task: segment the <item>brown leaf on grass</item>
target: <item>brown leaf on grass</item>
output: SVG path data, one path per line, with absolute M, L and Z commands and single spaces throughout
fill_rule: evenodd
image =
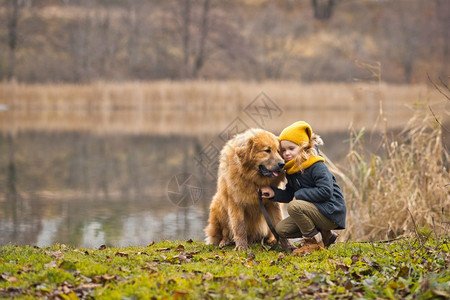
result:
M 319 283 L 313 282 L 312 283 L 308 285 L 306 292 L 308 294 L 314 294 L 320 291 L 321 291 L 321 285 Z
M 354 264 L 360 260 L 361 256 L 362 255 L 357 254 L 356 255 L 352 255 L 351 260 L 352 260 L 352 264 Z
M 58 259 L 62 259 L 64 258 L 64 254 L 59 250 L 57 251 L 45 251 L 45 254 Z
M 104 274 L 102 275 L 98 275 L 93 277 L 92 280 L 93 283 L 100 283 L 105 284 L 106 282 L 115 281 L 118 279 L 115 275 Z
M 149 254 L 145 252 L 139 252 L 135 253 L 138 255 L 142 255 L 149 256 Z
M 207 272 L 208 273 L 204 273 L 202 276 L 202 280 L 205 281 L 209 281 L 213 279 L 214 277 L 211 273 Z
M 281 252 L 279 252 L 277 260 L 280 261 L 284 260 L 285 259 L 285 255 Z
M 155 243 L 154 241 L 151 241 L 147 247 L 153 246 Z
M 193 241 L 194 240 L 190 239 L 185 242 L 189 243 L 193 243 Z
M 11 276 L 7 278 L 7 281 L 10 283 L 15 283 L 20 281 L 16 278 L 17 277 L 12 276 Z
M 370 258 L 366 257 L 363 257 L 362 260 L 363 262 L 372 267 L 376 269 L 380 269 L 381 268 L 379 264 L 375 262 L 373 262 Z
M 20 267 L 19 272 L 18 270 L 18 274 L 27 273 L 29 273 L 33 271 L 32 267 L 34 266 L 31 265 L 27 265 L 29 266 L 24 266 Z
M 94 289 L 100 287 L 102 287 L 102 284 L 98 283 L 87 283 L 79 285 L 74 289 L 76 292 L 80 292 L 84 290 L 89 290 Z
M 149 271 L 150 273 L 154 273 L 158 272 L 158 263 L 154 262 L 147 262 L 140 268 L 143 270 Z
M 97 249 L 100 250 L 104 250 L 108 247 L 107 246 L 103 244 L 104 245 L 102 245 Z
M 157 249 L 156 250 L 156 251 L 161 252 L 166 252 L 171 251 L 171 248 L 159 248 Z
M 269 282 L 274 282 L 282 279 L 283 278 L 282 275 L 278 274 L 278 275 L 272 277 L 266 276 L 265 275 L 265 280 Z
M 21 294 L 24 294 L 24 292 L 21 288 L 15 287 L 10 287 L 6 288 L 0 288 L 0 296 L 11 297 L 15 297 Z
M 175 251 L 179 252 L 183 252 L 185 249 L 185 247 L 184 246 L 180 244 L 181 245 L 178 245 L 175 249 Z
M 59 285 L 56 289 L 58 291 L 64 294 L 68 294 L 73 293 L 73 285 L 69 283 L 66 281 L 65 281 Z
M 12 276 L 9 276 L 5 274 L 0 274 L 0 281 L 6 281 L 10 283 L 14 283 L 19 281 L 16 277 Z
M 180 253 L 180 256 L 179 254 L 178 258 L 181 264 L 182 263 L 187 263 L 191 261 L 191 259 L 187 257 L 187 256 L 182 253 Z
M 189 294 L 187 291 L 174 291 L 172 294 L 172 299 L 178 300 L 179 299 L 187 299 Z
M 347 272 L 349 270 L 349 266 L 344 264 L 337 263 L 335 266 L 336 268 L 336 270 L 341 270 L 345 272 Z
M 127 257 L 128 259 L 129 254 L 124 252 L 117 252 L 116 251 L 115 256 L 123 257 Z

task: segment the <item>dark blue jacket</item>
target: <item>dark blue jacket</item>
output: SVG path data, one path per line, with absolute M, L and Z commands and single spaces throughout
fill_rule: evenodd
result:
M 327 167 L 324 162 L 318 161 L 305 170 L 287 176 L 287 184 L 285 190 L 274 188 L 275 196 L 272 200 L 278 202 L 289 203 L 293 198 L 310 202 L 314 204 L 323 215 L 339 226 L 335 229 L 345 229 L 346 211 L 346 204 L 341 190 L 334 177 Z

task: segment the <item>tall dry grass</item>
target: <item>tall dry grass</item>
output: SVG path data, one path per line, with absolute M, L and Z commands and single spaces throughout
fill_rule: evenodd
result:
M 442 139 L 443 129 L 442 125 L 435 120 L 432 114 L 424 108 L 418 111 L 405 128 L 398 136 L 391 136 L 385 133 L 383 138 L 381 155 L 368 154 L 364 148 L 365 135 L 363 130 L 351 133 L 350 144 L 350 149 L 347 159 L 347 170 L 338 173 L 344 181 L 343 187 L 348 207 L 347 223 L 348 227 L 344 232 L 342 238 L 346 240 L 370 240 L 389 239 L 413 233 L 418 227 L 439 235 L 449 234 L 450 217 L 450 195 L 449 154 Z

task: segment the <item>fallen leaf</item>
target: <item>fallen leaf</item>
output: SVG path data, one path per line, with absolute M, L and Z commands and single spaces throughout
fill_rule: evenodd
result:
M 12 276 L 9 276 L 5 274 L 0 274 L 0 281 L 8 281 L 6 282 L 14 283 L 19 281 L 16 277 Z
M 338 270 L 344 270 L 342 271 L 347 272 L 349 270 L 349 266 L 348 266 L 344 264 L 339 264 L 339 263 L 335 265 L 337 271 Z
M 26 266 L 20 267 L 20 272 L 19 270 L 18 274 L 25 273 L 30 273 L 32 270 L 33 272 L 32 265 L 30 265 Z
M 150 274 L 158 272 L 158 268 L 157 270 L 158 264 L 154 262 L 147 262 L 140 268 L 147 271 L 151 273 Z
M 171 248 L 159 248 L 157 249 L 156 250 L 156 251 L 161 252 L 167 252 L 171 250 Z
M 209 281 L 213 279 L 214 277 L 211 273 L 207 272 L 208 273 L 204 273 L 202 276 L 202 280 L 205 281 Z
M 7 278 L 7 281 L 10 283 L 15 283 L 19 281 L 16 277 L 12 276 L 11 276 Z
M 189 243 L 193 243 L 193 241 L 194 240 L 190 239 L 185 242 Z
M 153 246 L 155 243 L 154 241 L 151 241 L 147 247 Z
M 282 275 L 279 274 L 273 277 L 267 277 L 267 276 L 265 277 L 266 281 L 270 282 L 274 282 L 282 279 L 283 278 Z
M 183 252 L 185 249 L 185 247 L 184 246 L 180 244 L 181 245 L 178 245 L 175 250 L 175 251 L 179 252 Z
M 187 256 L 181 253 L 178 257 L 178 258 L 181 264 L 182 263 L 187 263 L 191 261 L 191 259 L 187 258 Z
M 351 259 L 352 263 L 353 264 L 354 264 L 359 261 L 361 256 L 358 254 L 356 255 L 352 255 Z
M 279 252 L 277 260 L 280 261 L 284 260 L 285 259 L 285 255 L 281 252 Z
M 129 254 L 124 252 L 117 252 L 116 251 L 115 256 L 123 257 L 127 257 L 128 259 Z
M 14 297 L 20 294 L 22 294 L 24 293 L 22 289 L 17 287 L 9 287 L 7 288 L 0 288 L 0 296 Z
M 102 284 L 96 283 L 85 283 L 87 284 L 82 284 L 76 287 L 75 290 L 76 291 L 87 290 L 96 289 L 94 288 L 102 287 Z
M 101 283 L 103 284 L 109 281 L 112 281 L 117 279 L 118 278 L 114 275 L 105 274 L 101 275 L 98 275 L 93 277 L 92 280 L 93 283 Z
M 188 297 L 189 293 L 185 291 L 174 291 L 172 294 L 172 299 L 176 299 L 174 300 L 181 299 L 186 299 Z
M 57 251 L 45 251 L 45 254 L 58 259 L 62 259 L 64 258 L 64 254 L 59 250 Z
M 97 249 L 100 250 L 105 250 L 107 248 L 106 245 L 102 244 L 104 245 L 102 245 Z

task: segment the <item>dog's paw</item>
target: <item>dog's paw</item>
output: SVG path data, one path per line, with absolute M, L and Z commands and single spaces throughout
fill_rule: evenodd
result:
M 267 237 L 266 243 L 272 246 L 276 244 L 277 242 L 276 238 L 272 235 L 268 238 Z
M 237 243 L 235 248 L 234 249 L 235 251 L 246 250 L 250 247 L 247 246 L 249 245 L 245 243 L 246 244 L 242 243 Z
M 232 241 L 228 239 L 222 239 L 219 244 L 219 248 L 223 248 L 224 247 L 232 244 Z

